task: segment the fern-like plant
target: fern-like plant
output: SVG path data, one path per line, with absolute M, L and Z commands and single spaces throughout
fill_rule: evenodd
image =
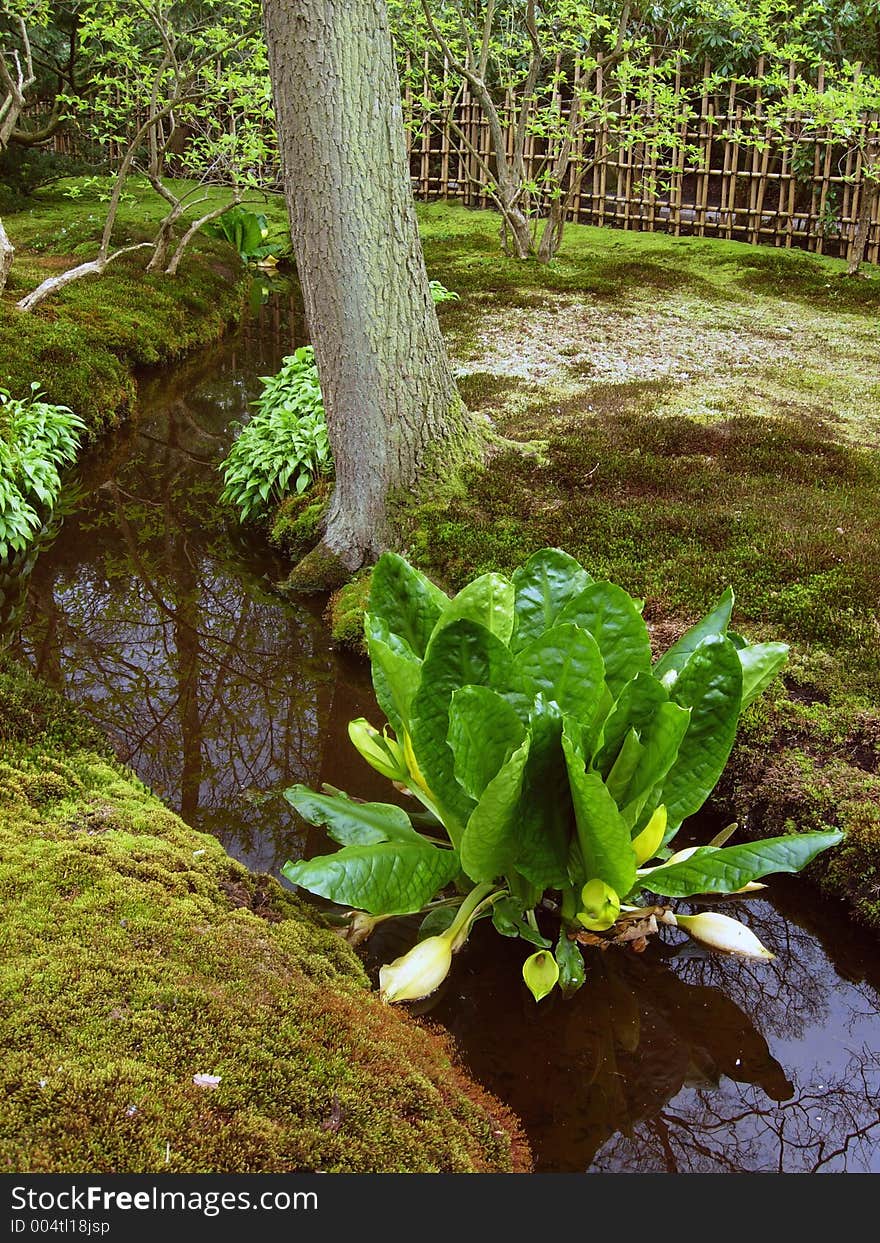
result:
M 24 399 L 14 399 L 7 390 L 0 388 L 0 563 L 22 553 L 40 532 L 58 500 L 62 485 L 60 471 L 75 460 L 85 426 L 83 420 L 67 407 L 46 402 L 37 382 L 31 385 L 31 395 Z
M 321 475 L 330 474 L 333 467 L 322 398 L 312 347 L 306 345 L 285 358 L 278 375 L 262 378 L 263 392 L 253 404 L 256 413 L 240 431 L 221 467 L 224 483 L 221 499 L 235 506 L 242 522 L 264 513 L 271 504 L 278 504 L 292 491 L 300 495 Z

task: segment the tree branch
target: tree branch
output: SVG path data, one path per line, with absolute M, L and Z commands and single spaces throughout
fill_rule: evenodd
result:
M 152 247 L 152 243 L 147 242 L 124 247 L 108 256 L 99 255 L 96 259 L 79 265 L 64 272 L 46 279 L 34 290 L 19 301 L 16 305 L 17 309 L 24 312 L 29 312 L 50 294 L 83 277 L 90 275 L 100 275 L 109 264 L 125 254 L 138 250 Z

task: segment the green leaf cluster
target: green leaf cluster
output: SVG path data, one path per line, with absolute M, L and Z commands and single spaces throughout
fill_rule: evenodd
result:
M 267 510 L 270 505 L 279 503 L 291 491 L 301 495 L 319 476 L 331 474 L 333 465 L 319 380 L 312 347 L 306 345 L 284 359 L 281 369 L 275 376 L 262 378 L 263 392 L 254 403 L 255 414 L 240 432 L 220 468 L 225 483 L 220 499 L 237 507 L 242 522 Z
M 254 212 L 240 205 L 234 205 L 216 219 L 202 226 L 202 231 L 211 236 L 225 240 L 236 250 L 244 264 L 255 263 L 277 255 L 286 249 L 286 243 L 277 239 L 270 239 L 267 219 L 264 214 Z
M 61 470 L 75 460 L 85 426 L 84 421 L 66 406 L 51 404 L 43 399 L 38 384 L 33 383 L 29 397 L 15 400 L 6 389 L 0 389 L 0 563 L 16 553 L 23 552 L 40 531 L 53 509 L 62 490 Z
M 613 935 L 616 923 L 638 917 L 654 898 L 735 892 L 772 872 L 796 871 L 841 837 L 838 833 L 795 834 L 745 846 L 709 846 L 672 856 L 668 845 L 686 819 L 700 809 L 717 783 L 730 753 L 740 712 L 768 685 L 788 655 L 784 643 L 753 644 L 729 628 L 734 596 L 728 588 L 714 609 L 655 661 L 640 603 L 613 582 L 597 581 L 563 550 L 546 547 L 508 577 L 491 572 L 478 577 L 451 599 L 401 557 L 386 552 L 375 567 L 365 626 L 376 698 L 390 725 L 381 736 L 364 722 L 352 723 L 351 738 L 368 761 L 419 800 L 427 811 L 427 828 L 394 805 L 359 804 L 337 792 L 323 797 L 297 787 L 287 795 L 309 822 L 324 825 L 344 849 L 333 855 L 286 865 L 287 878 L 329 899 L 379 915 L 423 910 L 453 878 L 460 893 L 485 886 L 496 930 L 542 948 L 528 963 L 527 984 L 540 968 L 541 992 L 555 973 L 567 992 L 584 982 L 569 938 L 585 928 Z M 549 943 L 539 928 L 548 890 L 563 919 L 554 972 L 546 960 Z
M 435 279 L 429 281 L 429 288 L 432 300 L 435 305 L 450 301 L 459 301 L 460 297 L 457 293 L 446 288 L 441 281 Z

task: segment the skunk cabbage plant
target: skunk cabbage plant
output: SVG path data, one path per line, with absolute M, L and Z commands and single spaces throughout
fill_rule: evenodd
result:
M 612 582 L 596 581 L 567 553 L 550 547 L 536 553 L 510 577 L 484 573 L 451 598 L 399 556 L 386 552 L 375 566 L 365 627 L 375 694 L 388 723 L 379 731 L 363 719 L 350 723 L 350 738 L 364 759 L 420 805 L 412 815 L 396 804 L 361 802 L 337 790 L 319 794 L 297 785 L 284 793 L 307 822 L 322 826 L 342 848 L 329 855 L 285 864 L 284 875 L 292 882 L 349 909 L 360 939 L 382 918 L 424 912 L 420 943 L 381 971 L 380 986 L 387 1001 L 424 997 L 439 985 L 477 918 L 490 917 L 499 934 L 527 942 L 524 980 L 538 1000 L 558 986 L 569 995 L 586 979 L 582 946 L 642 942 L 662 924 L 676 925 L 714 949 L 756 957 L 772 956 L 741 923 L 717 914 L 675 915 L 668 900 L 699 894 L 748 893 L 768 873 L 796 872 L 843 837 L 839 831 L 793 834 L 727 847 L 728 830 L 708 845 L 673 852 L 671 844 L 684 821 L 703 806 L 728 760 L 741 710 L 765 689 L 788 656 L 784 643 L 752 644 L 729 628 L 734 595 L 728 588 L 714 609 L 655 662 L 640 604 Z

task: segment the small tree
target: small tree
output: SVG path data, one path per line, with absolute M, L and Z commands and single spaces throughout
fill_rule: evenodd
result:
M 410 51 L 411 83 L 426 123 L 448 127 L 468 154 L 468 173 L 501 213 L 503 247 L 512 256 L 550 261 L 558 250 L 568 214 L 598 153 L 590 136 L 603 125 L 620 151 L 639 144 L 658 157 L 676 145 L 687 99 L 674 89 L 676 52 L 654 48 L 630 0 L 605 5 L 586 0 L 558 0 L 555 4 L 485 0 L 470 5 L 458 0 L 397 0 L 394 9 L 398 41 Z M 479 105 L 489 130 L 490 152 L 486 157 L 455 117 L 465 85 Z M 420 90 L 425 49 L 429 60 L 428 93 Z M 526 149 L 536 142 L 541 153 L 531 168 Z M 458 90 L 448 91 L 448 74 L 459 79 Z
M 844 63 L 838 68 L 826 67 L 821 87 L 805 74 L 789 80 L 768 112 L 768 122 L 772 129 L 799 143 L 831 142 L 844 151 L 844 159 L 851 155 L 856 156 L 856 170 L 852 180 L 859 185 L 858 208 L 848 248 L 848 276 L 857 276 L 865 258 L 871 225 L 880 195 L 880 75 L 862 72 L 861 66 Z
M 53 293 L 81 277 L 101 274 L 112 261 L 136 248 L 152 251 L 148 267 L 174 275 L 186 247 L 200 228 L 240 199 L 243 187 L 254 183 L 271 135 L 270 102 L 265 53 L 261 40 L 259 0 L 203 0 L 196 6 L 171 0 L 139 0 L 134 5 L 118 0 L 87 0 L 81 11 L 80 37 L 92 65 L 89 101 L 71 97 L 66 101 L 104 146 L 115 145 L 122 153 L 115 172 L 97 256 L 46 280 L 16 305 L 28 312 Z M 127 178 L 141 172 L 169 206 L 154 240 L 113 250 L 113 235 Z M 174 229 L 185 213 L 208 201 L 207 186 L 232 185 L 232 197 L 192 222 L 172 252 Z M 184 150 L 189 172 L 195 173 L 197 184 L 180 194 L 169 175 L 170 159 Z

